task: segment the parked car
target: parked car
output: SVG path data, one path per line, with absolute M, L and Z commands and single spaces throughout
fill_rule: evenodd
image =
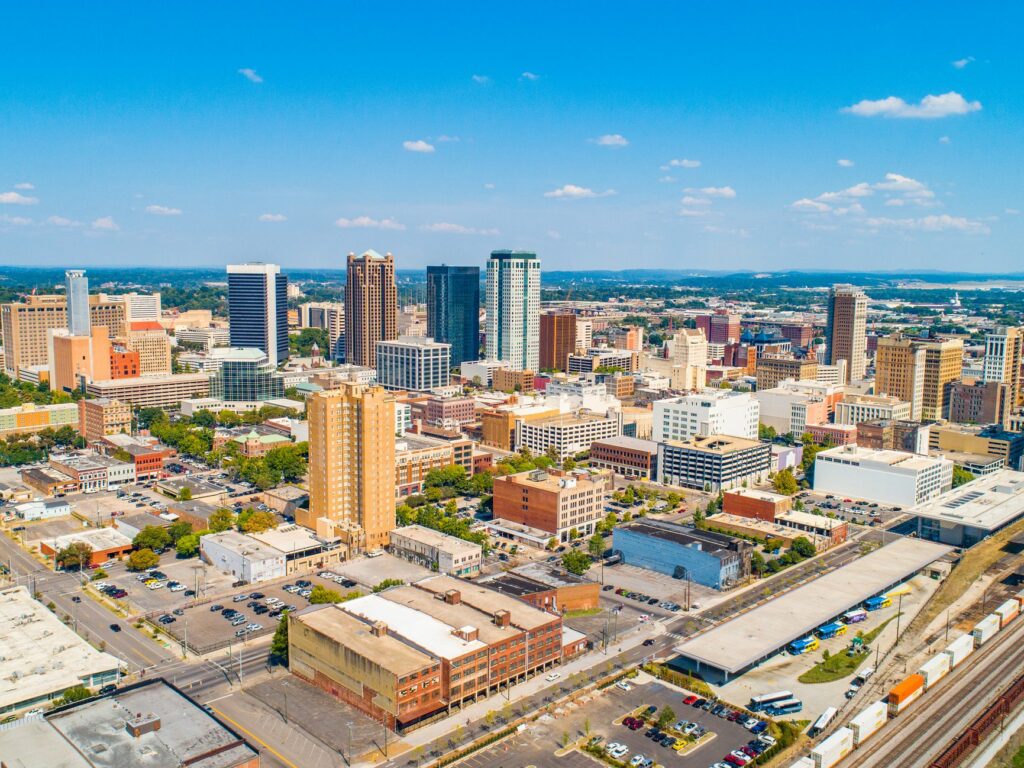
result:
M 110 630 L 116 633 L 117 632 L 121 632 L 122 630 L 121 626 L 117 623 L 113 623 L 109 625 Z
M 683 699 L 683 705 L 693 705 L 700 699 L 695 695 L 691 694 Z

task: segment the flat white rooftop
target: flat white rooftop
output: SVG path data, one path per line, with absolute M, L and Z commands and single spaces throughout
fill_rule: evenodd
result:
M 894 469 L 917 472 L 946 462 L 945 459 L 924 456 L 902 451 L 872 449 L 855 445 L 846 445 L 817 453 L 817 459 L 836 461 L 843 463 L 880 468 L 885 465 Z
M 1006 469 L 1002 469 L 969 482 L 915 507 L 910 512 L 915 516 L 938 520 L 948 524 L 968 526 L 985 530 L 995 530 L 1024 515 L 1024 473 Z
M 454 634 L 455 628 L 423 612 L 402 604 L 391 601 L 379 595 L 368 595 L 338 605 L 345 612 L 361 617 L 372 622 L 383 621 L 390 630 L 404 638 L 407 643 L 414 644 L 437 658 L 457 658 L 472 652 L 485 649 L 488 645 L 478 640 L 464 640 Z
M 396 535 L 404 537 L 423 545 L 431 547 L 452 554 L 471 554 L 480 552 L 481 545 L 468 541 L 419 525 L 414 524 L 395 529 L 391 534 L 393 539 Z
M 94 552 L 98 552 L 132 546 L 132 539 L 120 531 L 114 528 L 88 528 L 60 536 L 53 540 L 44 539 L 43 543 L 53 547 L 56 552 L 73 543 L 82 542 L 91 546 Z
M 732 674 L 742 671 L 870 597 L 901 581 L 949 552 L 953 548 L 914 538 L 901 538 L 817 579 L 780 596 L 744 614 L 677 646 L 674 650 L 682 656 L 702 665 Z

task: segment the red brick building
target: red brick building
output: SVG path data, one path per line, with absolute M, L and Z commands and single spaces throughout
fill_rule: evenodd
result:
M 424 411 L 425 421 L 431 424 L 442 424 L 446 422 L 453 422 L 460 425 L 473 423 L 476 419 L 475 402 L 472 398 L 462 397 L 445 398 L 441 397 L 431 397 L 426 401 Z
M 725 513 L 747 518 L 752 518 L 774 523 L 778 515 L 788 512 L 792 507 L 792 501 L 790 497 L 768 492 L 741 488 L 725 492 L 723 498 L 723 509 Z
M 657 470 L 657 442 L 625 436 L 618 436 L 597 441 L 591 444 L 589 462 L 591 466 L 611 470 L 617 474 L 632 478 L 655 478 Z

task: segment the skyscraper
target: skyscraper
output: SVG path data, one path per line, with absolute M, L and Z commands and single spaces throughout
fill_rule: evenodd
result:
M 372 250 L 368 250 L 360 256 L 350 253 L 347 260 L 347 276 L 345 290 L 345 329 L 346 363 L 374 368 L 376 360 L 376 342 L 397 339 L 397 294 L 394 259 L 390 253 L 384 256 Z
M 1020 327 L 999 327 L 993 332 L 986 335 L 985 354 L 983 368 L 983 381 L 987 383 L 992 382 L 1001 382 L 1009 385 L 1009 393 L 1005 400 L 999 420 L 1004 426 L 1008 426 L 1010 416 L 1020 403 L 1022 396 L 1021 362 L 1024 351 L 1024 336 Z
M 306 402 L 309 425 L 309 510 L 298 510 L 296 521 L 326 536 L 341 535 L 349 541 L 350 550 L 375 550 L 387 545 L 390 531 L 395 528 L 395 399 L 381 387 L 340 381 L 338 388 L 314 393 Z
M 576 315 L 571 312 L 562 312 L 542 313 L 539 322 L 540 343 L 539 350 L 539 365 L 541 370 L 566 371 L 568 356 L 576 351 L 577 343 L 577 330 Z
M 828 297 L 825 363 L 833 366 L 840 360 L 846 360 L 847 364 L 846 383 L 863 379 L 866 372 L 866 323 L 868 298 L 863 291 L 848 284 L 836 284 L 831 289 Z
M 535 253 L 509 250 L 492 251 L 487 264 L 486 281 L 486 359 L 508 361 L 514 369 L 537 371 L 539 364 L 539 325 L 541 262 Z
M 228 298 L 230 325 L 230 346 L 256 348 L 264 352 L 274 367 L 288 359 L 287 293 L 287 277 L 281 274 L 277 264 L 253 263 L 227 266 L 229 292 Z
M 477 360 L 479 355 L 480 272 L 478 267 L 441 265 L 426 267 L 427 287 L 427 335 L 439 342 L 451 344 L 451 365 L 456 366 L 463 362 Z
M 90 336 L 90 313 L 88 280 L 84 270 L 66 270 L 65 275 L 65 280 L 67 307 L 67 326 L 71 336 Z

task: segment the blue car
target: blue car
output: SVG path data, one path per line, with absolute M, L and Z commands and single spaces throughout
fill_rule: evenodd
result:
M 752 729 L 751 727 L 751 732 L 756 735 L 760 734 L 767 730 L 768 724 L 764 721 L 759 721 Z

